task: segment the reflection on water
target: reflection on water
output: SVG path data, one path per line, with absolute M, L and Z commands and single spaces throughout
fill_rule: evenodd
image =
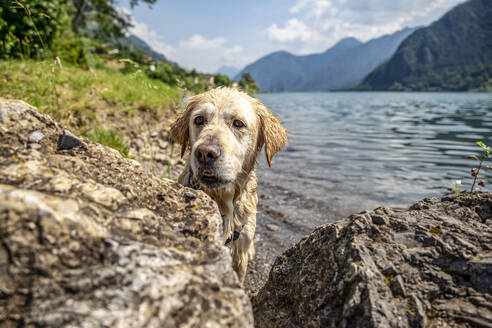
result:
M 471 180 L 468 173 L 473 161 L 464 157 L 479 150 L 474 142 L 481 140 L 487 144 L 492 144 L 492 94 L 436 93 L 293 93 L 260 95 L 261 100 L 283 120 L 290 136 L 288 148 L 277 156 L 271 169 L 266 169 L 264 163 L 259 171 L 260 180 L 317 201 L 335 204 L 346 213 L 364 209 L 369 209 L 379 205 L 405 207 L 424 197 L 441 195 L 455 179 L 462 179 L 466 189 L 470 187 Z M 486 172 L 486 181 L 492 185 L 492 172 Z

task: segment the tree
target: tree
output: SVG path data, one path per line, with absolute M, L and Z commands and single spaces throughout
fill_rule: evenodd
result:
M 117 0 L 72 0 L 73 8 L 74 11 L 71 25 L 74 32 L 79 34 L 82 29 L 89 29 L 95 37 L 100 39 L 117 38 L 123 36 L 126 29 L 131 26 L 130 16 L 121 10 L 117 10 Z M 130 4 L 132 8 L 140 3 L 146 3 L 150 5 L 154 4 L 158 0 L 131 0 Z M 89 23 L 95 23 L 95 25 Z
M 69 19 L 67 12 L 66 0 L 0 0 L 0 57 L 18 56 L 33 57 L 44 57 L 51 47 L 53 41 L 68 27 Z
M 250 73 L 246 72 L 242 74 L 241 79 L 239 82 L 239 86 L 247 92 L 251 94 L 256 93 L 260 90 L 259 89 L 256 84 L 255 80 L 253 78 Z
M 218 74 L 214 76 L 214 84 L 217 86 L 230 86 L 232 85 L 232 81 L 225 75 Z

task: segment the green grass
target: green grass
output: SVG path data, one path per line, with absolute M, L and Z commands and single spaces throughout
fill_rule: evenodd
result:
M 77 115 L 89 114 L 96 109 L 107 111 L 123 111 L 134 115 L 138 111 L 150 111 L 160 115 L 166 111 L 174 104 L 178 103 L 180 98 L 178 91 L 159 81 L 147 78 L 143 73 L 124 74 L 110 69 L 97 69 L 90 71 L 70 66 L 61 67 L 54 62 L 20 61 L 0 61 L 0 96 L 4 97 L 21 99 L 37 107 L 41 111 L 49 114 L 66 124 L 73 125 L 70 119 Z
M 148 116 L 149 121 L 164 116 L 170 109 L 179 103 L 180 97 L 178 90 L 167 85 L 161 81 L 150 79 L 141 72 L 137 72 L 130 74 L 124 74 L 108 67 L 86 70 L 51 60 L 42 62 L 30 60 L 25 61 L 9 60 L 0 62 L 0 97 L 24 100 L 80 134 L 84 134 L 92 140 L 119 150 L 124 156 L 128 156 L 128 148 L 124 141 L 124 135 L 135 128 L 132 124 L 132 118 L 138 114 L 140 118 Z
M 101 127 L 97 127 L 89 131 L 84 131 L 80 134 L 94 142 L 110 147 L 119 151 L 122 156 L 128 158 L 129 148 L 127 144 L 119 133 L 113 130 L 107 130 Z

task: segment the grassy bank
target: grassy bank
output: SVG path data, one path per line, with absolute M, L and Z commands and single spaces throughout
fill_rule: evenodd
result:
M 55 60 L 47 61 L 0 61 L 0 97 L 21 99 L 36 107 L 41 111 L 48 114 L 63 124 L 68 126 L 78 133 L 87 137 L 92 140 L 114 148 L 126 156 L 128 149 L 124 139 L 125 127 L 133 129 L 126 124 L 135 119 L 141 119 L 146 117 L 150 120 L 164 116 L 181 101 L 178 89 L 170 87 L 161 81 L 148 78 L 142 73 L 137 71 L 131 74 L 124 74 L 108 67 L 88 70 L 66 65 Z

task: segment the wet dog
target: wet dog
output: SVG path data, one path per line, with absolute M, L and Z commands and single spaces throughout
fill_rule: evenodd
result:
M 190 98 L 185 109 L 171 126 L 171 138 L 182 145 L 181 156 L 190 151 L 185 168 L 178 180 L 183 185 L 204 191 L 217 202 L 223 221 L 223 243 L 231 246 L 234 268 L 241 282 L 244 282 L 248 261 L 254 257 L 254 246 L 253 242 L 256 226 L 257 191 L 256 168 L 258 156 L 264 146 L 268 166 L 270 166 L 272 158 L 287 143 L 287 133 L 275 116 L 258 100 L 241 91 L 230 88 L 217 88 Z

